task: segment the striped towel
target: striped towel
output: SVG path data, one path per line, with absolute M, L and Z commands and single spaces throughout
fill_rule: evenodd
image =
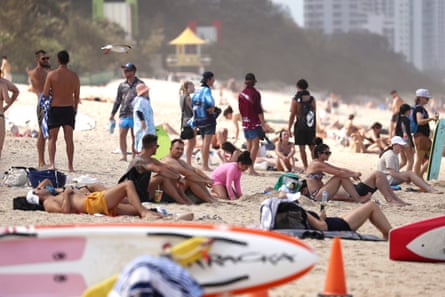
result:
M 40 107 L 43 109 L 43 116 L 41 126 L 42 134 L 45 139 L 49 138 L 48 121 L 48 113 L 51 105 L 52 97 L 51 91 L 48 97 L 44 97 L 43 93 L 40 94 L 39 103 Z
M 147 256 L 139 256 L 133 260 L 124 268 L 112 290 L 107 297 L 198 297 L 202 296 L 203 292 L 199 285 L 185 269 L 168 258 Z

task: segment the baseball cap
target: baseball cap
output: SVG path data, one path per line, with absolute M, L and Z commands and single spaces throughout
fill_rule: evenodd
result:
M 395 136 L 391 138 L 391 144 L 398 144 L 403 146 L 407 144 L 405 140 L 399 136 Z
M 428 89 L 417 89 L 416 92 L 416 97 L 423 97 L 430 98 L 432 97 Z
M 129 62 L 125 64 L 120 67 L 126 70 L 129 70 L 136 71 L 136 67 L 133 63 Z
M 39 197 L 33 193 L 33 190 L 30 190 L 27 194 L 26 198 L 27 202 L 31 204 L 38 205 L 39 203 Z
M 256 78 L 254 74 L 252 73 L 247 73 L 245 76 L 245 80 L 248 81 L 256 81 Z

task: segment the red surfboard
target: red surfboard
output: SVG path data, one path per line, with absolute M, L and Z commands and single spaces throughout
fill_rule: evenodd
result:
M 401 226 L 391 230 L 389 234 L 389 256 L 391 260 L 408 261 L 435 262 L 445 262 L 445 216 L 438 217 L 427 219 Z

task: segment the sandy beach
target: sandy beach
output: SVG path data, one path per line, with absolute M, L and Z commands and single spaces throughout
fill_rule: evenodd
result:
M 342 240 L 343 259 L 348 293 L 354 296 L 443 296 L 445 289 L 443 280 L 444 264 L 397 262 L 389 260 L 387 242 L 352 241 Z M 108 120 L 119 80 L 102 87 L 81 86 L 81 98 L 102 98 L 104 102 L 82 100 L 78 112 L 95 119 L 95 129 L 74 132 L 75 151 L 74 158 L 74 173 L 69 174 L 71 180 L 82 175 L 89 175 L 107 186 L 113 185 L 126 170 L 128 163 L 119 161 L 120 155 L 112 153 L 118 148 L 118 135 L 108 133 Z M 244 195 L 241 199 L 232 202 L 186 206 L 174 204 L 164 206 L 171 212 L 180 213 L 193 211 L 195 215 L 194 223 L 227 224 L 243 226 L 259 226 L 259 207 L 262 201 L 274 194 L 262 194 L 266 187 L 273 187 L 277 179 L 282 173 L 274 171 L 260 171 L 262 176 L 255 177 L 244 174 L 241 183 Z M 44 212 L 18 211 L 12 209 L 12 201 L 14 197 L 25 195 L 29 188 L 25 187 L 9 187 L 0 185 L 0 226 L 40 224 L 51 224 L 142 222 L 138 217 L 101 217 L 73 214 L 49 214 Z M 444 195 L 407 192 L 406 188 L 414 185 L 402 185 L 402 190 L 397 192 L 400 198 L 412 204 L 402 208 L 388 205 L 378 191 L 372 196 L 381 203 L 382 209 L 394 227 L 424 219 L 445 214 L 445 204 Z M 273 297 L 314 296 L 323 291 L 332 241 L 328 239 L 322 240 L 308 239 L 307 242 L 313 246 L 319 258 L 318 263 L 313 270 L 301 278 L 288 284 L 270 290 L 269 294 Z M 180 113 L 177 94 L 180 84 L 144 78 L 150 89 L 150 94 L 157 124 L 168 123 L 175 129 L 179 131 Z M 1 174 L 12 166 L 36 167 L 37 163 L 36 138 L 16 137 L 7 132 L 0 164 Z M 377 155 L 352 153 L 350 149 L 339 144 L 333 139 L 329 138 L 324 141 L 331 146 L 332 154 L 330 162 L 362 173 L 365 177 L 376 168 Z M 265 117 L 275 129 L 286 128 L 291 94 L 284 94 L 261 90 L 261 83 L 257 83 L 262 94 Z M 341 105 L 338 118 L 341 123 L 345 122 L 348 114 L 356 113 L 355 124 L 369 126 L 376 121 L 380 121 L 386 129 L 389 123 L 390 110 Z M 27 85 L 18 85 L 21 92 L 17 101 L 6 114 L 22 106 L 35 106 L 36 100 L 35 95 L 27 91 Z M 62 130 L 57 141 L 56 165 L 59 170 L 66 172 L 67 164 Z M 352 203 L 329 202 L 327 210 L 329 216 L 339 215 L 358 206 Z M 442 163 L 439 180 L 430 183 L 440 190 L 445 192 L 445 165 Z M 369 222 L 359 229 L 359 233 L 381 235 Z M 230 129 L 229 135 L 233 137 L 233 124 L 227 120 L 219 119 L 218 127 L 226 127 Z M 301 203 L 309 209 L 318 210 L 318 205 L 308 199 L 302 198 Z M 219 101 L 218 91 L 214 90 L 214 97 Z M 223 97 L 228 98 L 228 93 L 224 92 Z M 297 162 L 297 166 L 302 167 L 301 162 Z M 236 144 L 241 146 L 242 140 Z

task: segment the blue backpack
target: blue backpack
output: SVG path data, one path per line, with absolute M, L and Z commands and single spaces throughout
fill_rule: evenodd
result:
M 414 113 L 415 107 L 412 107 L 411 105 L 411 109 L 410 113 L 408 117 L 410 121 L 410 129 L 412 134 L 414 134 L 417 132 L 418 126 L 416 118 L 415 120 L 415 115 Z

